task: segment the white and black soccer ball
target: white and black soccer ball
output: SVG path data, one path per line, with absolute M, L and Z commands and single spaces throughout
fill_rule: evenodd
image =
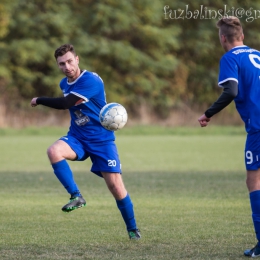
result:
M 101 125 L 106 129 L 111 131 L 115 131 L 123 128 L 127 122 L 128 117 L 126 109 L 120 104 L 116 103 L 109 103 L 103 107 L 100 112 L 99 117 Z

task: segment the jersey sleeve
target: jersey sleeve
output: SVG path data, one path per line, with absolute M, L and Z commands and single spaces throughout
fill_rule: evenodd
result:
M 70 93 L 75 95 L 79 97 L 88 102 L 91 98 L 96 96 L 104 88 L 103 83 L 103 82 L 100 77 L 96 74 L 95 73 L 91 73 L 89 76 L 85 77 L 81 77 L 79 81 L 75 85 Z
M 221 58 L 220 63 L 220 68 L 218 84 L 221 88 L 223 84 L 224 83 L 228 81 L 234 81 L 238 83 L 238 67 L 236 61 L 232 57 L 228 55 L 225 55 Z

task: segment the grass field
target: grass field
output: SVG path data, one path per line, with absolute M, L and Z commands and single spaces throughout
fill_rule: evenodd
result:
M 75 178 L 87 202 L 87 207 L 68 214 L 61 211 L 61 207 L 67 202 L 69 196 L 53 174 L 46 155 L 46 148 L 67 131 L 60 129 L 36 129 L 19 130 L 0 129 L 0 145 L 1 149 L 0 166 L 0 192 L 1 200 L 0 223 L 0 259 L 22 259 L 27 260 L 48 259 L 52 260 L 65 259 L 79 260 L 84 259 L 152 259 L 244 259 L 243 250 L 254 246 L 255 242 L 247 190 L 245 184 L 245 175 L 243 154 L 245 138 L 245 134 L 242 128 L 175 129 L 143 128 L 132 130 L 126 128 L 117 134 L 117 143 L 123 168 L 123 178 L 134 203 L 137 222 L 142 234 L 141 241 L 129 241 L 123 221 L 112 197 L 106 187 L 103 180 L 90 172 L 90 161 L 69 163 L 75 174 Z

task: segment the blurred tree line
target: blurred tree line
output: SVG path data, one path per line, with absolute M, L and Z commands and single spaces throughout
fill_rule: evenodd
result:
M 209 106 L 221 92 L 217 87 L 219 59 L 224 53 L 219 43 L 218 34 L 216 23 L 222 13 L 216 17 L 209 10 L 233 10 L 237 16 L 239 9 L 244 29 L 245 39 L 245 44 L 259 49 L 260 36 L 259 32 L 260 18 L 260 2 L 255 0 L 231 1 L 214 0 L 189 1 L 139 0 L 22 0 L 13 1 L 6 0 L 1 0 L 0 5 L 0 84 L 1 96 L 10 97 L 20 105 L 21 100 L 28 102 L 33 96 L 60 96 L 59 82 L 63 76 L 58 69 L 53 55 L 56 48 L 65 43 L 72 43 L 75 47 L 80 59 L 80 68 L 97 72 L 104 80 L 106 88 L 108 102 L 119 102 L 123 104 L 133 113 L 138 114 L 138 105 L 145 104 L 156 114 L 167 117 L 168 111 L 184 104 L 190 107 Z M 232 15 L 232 11 L 227 14 Z

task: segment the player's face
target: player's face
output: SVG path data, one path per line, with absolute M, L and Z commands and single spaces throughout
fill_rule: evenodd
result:
M 63 73 L 65 74 L 68 79 L 69 82 L 71 82 L 75 80 L 80 74 L 79 63 L 79 58 L 72 53 L 70 52 L 68 52 L 62 56 L 60 56 L 57 58 L 57 62 L 58 66 Z

